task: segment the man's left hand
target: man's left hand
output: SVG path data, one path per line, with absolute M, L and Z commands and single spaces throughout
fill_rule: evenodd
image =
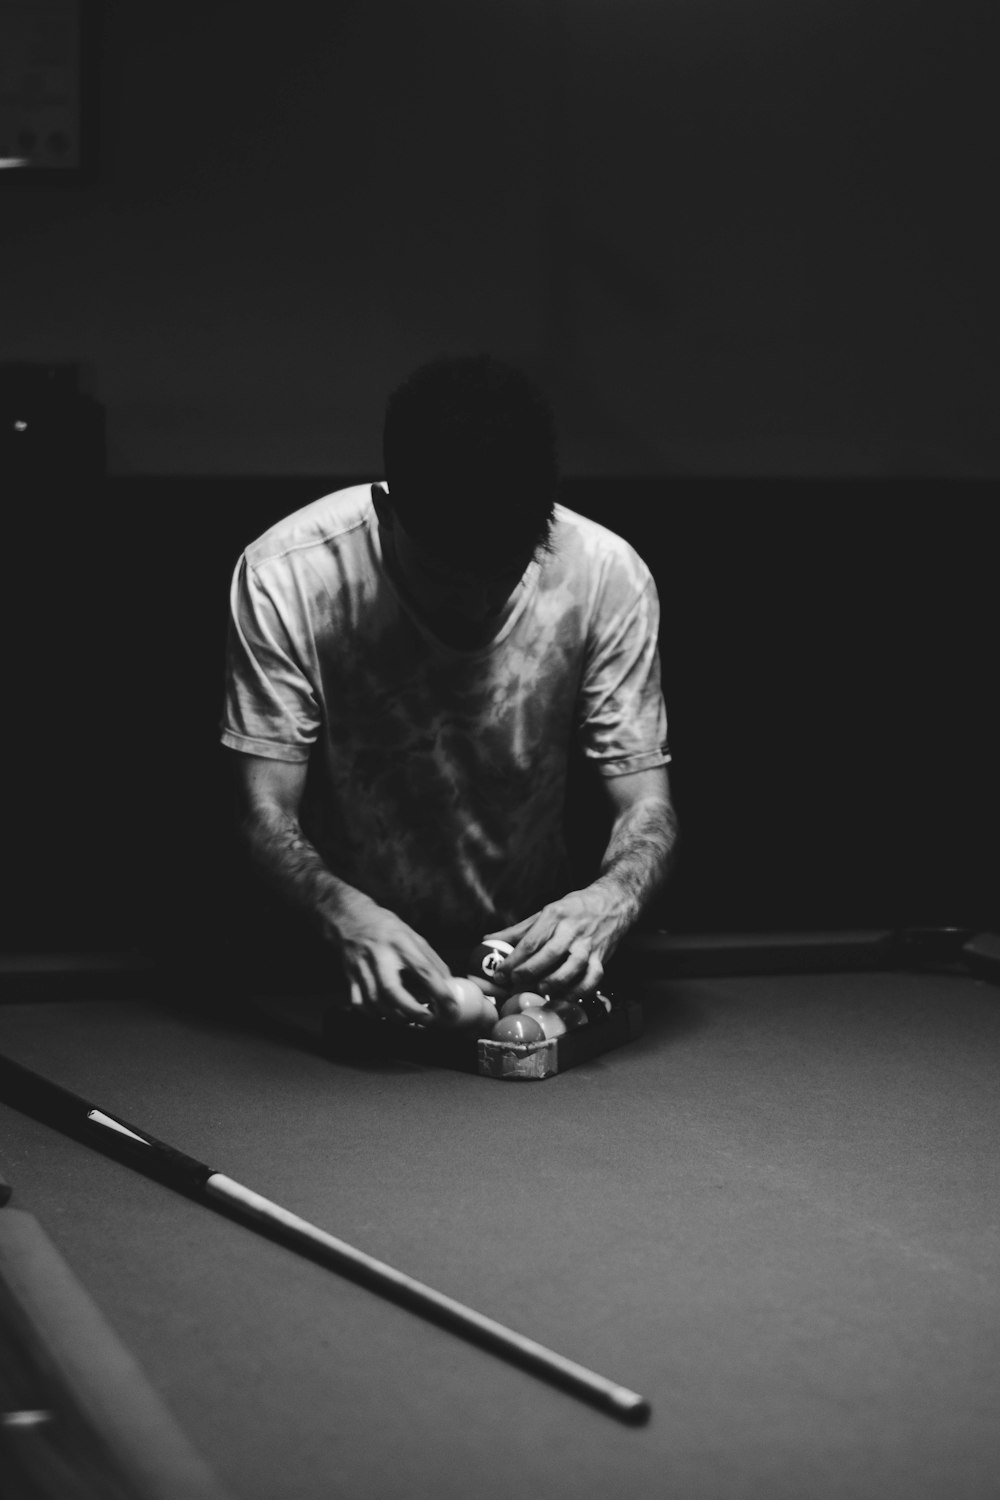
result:
M 537 914 L 489 935 L 483 940 L 500 939 L 514 945 L 514 951 L 505 960 L 498 973 L 498 980 L 517 990 L 539 991 L 554 995 L 591 993 L 600 986 L 606 965 L 622 933 L 624 925 L 613 894 L 595 886 L 571 892 L 541 909 Z

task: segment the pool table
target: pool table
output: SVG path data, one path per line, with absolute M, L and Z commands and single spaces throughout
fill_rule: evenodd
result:
M 625 1045 L 548 1080 L 512 1083 L 396 1057 L 334 1055 L 316 1037 L 308 1002 L 271 1000 L 269 1015 L 209 982 L 106 984 L 97 971 L 72 999 L 47 982 L 0 1008 L 0 1052 L 235 1178 L 345 1240 L 649 1398 L 652 1418 L 629 1427 L 485 1350 L 0 1101 L 0 1169 L 13 1187 L 9 1207 L 35 1219 L 224 1491 L 236 1500 L 380 1500 L 401 1495 L 450 1500 L 606 1500 L 609 1495 L 687 1500 L 982 1500 L 1000 1493 L 1000 944 L 988 935 L 930 944 L 887 933 L 677 939 L 653 933 L 631 947 L 626 980 L 643 1003 L 644 1031 Z

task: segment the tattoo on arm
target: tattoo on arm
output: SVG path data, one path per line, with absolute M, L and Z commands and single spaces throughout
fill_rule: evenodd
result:
M 304 833 L 297 818 L 277 810 L 257 810 L 243 823 L 242 832 L 253 866 L 272 889 L 315 921 L 326 932 L 351 889 L 330 871 L 318 851 Z
M 658 800 L 639 803 L 618 819 L 613 829 L 602 862 L 599 880 L 612 880 L 624 894 L 630 910 L 630 921 L 636 921 L 662 888 L 672 869 L 676 852 L 677 834 L 676 817 L 670 804 Z

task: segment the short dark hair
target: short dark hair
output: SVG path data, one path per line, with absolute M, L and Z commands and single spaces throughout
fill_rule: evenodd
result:
M 383 456 L 390 504 L 406 531 L 416 539 L 458 555 L 484 540 L 483 525 L 491 527 L 490 548 L 494 556 L 548 546 L 558 485 L 558 469 L 553 415 L 547 401 L 524 373 L 492 355 L 442 356 L 419 367 L 388 397 L 383 430 Z

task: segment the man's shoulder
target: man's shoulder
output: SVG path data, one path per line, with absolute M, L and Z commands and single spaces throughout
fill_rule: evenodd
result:
M 608 527 L 559 503 L 554 510 L 553 542 L 557 551 L 562 553 L 577 567 L 582 567 L 604 573 L 609 568 L 626 572 L 636 580 L 645 580 L 649 575 L 649 568 L 630 542 Z
M 295 560 L 350 547 L 355 544 L 367 545 L 374 520 L 370 483 L 362 483 L 330 492 L 278 521 L 245 549 L 247 564 L 257 572 L 287 560 Z

